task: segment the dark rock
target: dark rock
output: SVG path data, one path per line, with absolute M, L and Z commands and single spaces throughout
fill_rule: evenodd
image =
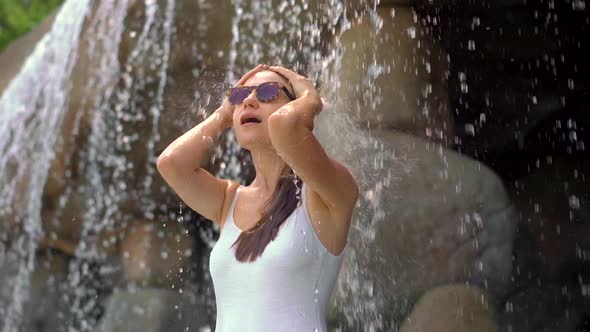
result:
M 154 332 L 199 331 L 203 328 L 209 326 L 202 303 L 192 301 L 187 297 L 174 290 L 147 288 L 142 288 L 128 291 L 118 291 L 110 296 L 106 301 L 106 308 L 105 313 L 97 328 L 98 332 L 116 332 L 120 331 Z

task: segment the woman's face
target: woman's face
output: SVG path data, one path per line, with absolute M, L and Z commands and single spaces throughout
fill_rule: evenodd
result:
M 252 90 L 249 96 L 244 100 L 242 104 L 236 105 L 233 114 L 233 127 L 235 131 L 238 142 L 245 149 L 250 150 L 258 146 L 272 146 L 268 132 L 268 118 L 281 107 L 290 101 L 285 92 L 281 90 L 277 98 L 268 102 L 262 102 L 257 100 L 255 90 Z M 288 83 L 286 79 L 272 71 L 261 71 L 249 78 L 244 84 L 244 86 L 257 86 L 266 82 L 279 82 L 291 92 L 293 92 L 292 88 Z M 251 118 L 253 117 L 261 122 L 250 121 L 246 123 L 242 123 L 245 118 Z

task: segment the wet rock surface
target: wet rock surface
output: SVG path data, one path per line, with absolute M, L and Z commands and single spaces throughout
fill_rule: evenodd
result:
M 454 126 L 450 109 L 447 83 L 448 67 L 448 55 L 432 38 L 421 23 L 415 21 L 415 12 L 409 7 L 401 7 L 395 8 L 379 7 L 376 12 L 377 18 L 372 20 L 366 15 L 352 22 L 349 30 L 345 31 L 339 41 L 342 45 L 342 62 L 338 72 L 341 82 L 338 89 L 337 97 L 342 104 L 340 109 L 348 114 L 360 127 L 396 129 L 448 145 L 453 144 Z M 379 20 L 381 28 L 376 28 L 373 20 Z
M 107 298 L 105 313 L 98 325 L 97 331 L 104 332 L 129 331 L 148 331 L 152 332 L 169 331 L 199 331 L 208 325 L 203 304 L 198 302 L 191 303 L 190 299 L 177 291 L 165 289 L 143 288 L 134 290 L 118 291 Z
M 493 306 L 490 302 L 486 292 L 476 287 L 468 287 L 464 285 L 448 285 L 432 289 L 422 296 L 416 304 L 411 313 L 404 321 L 400 328 L 400 332 L 414 332 L 431 330 L 434 328 L 438 331 L 447 331 L 466 332 L 470 331 L 487 332 L 495 332 L 500 331 L 496 321 L 495 312 Z
M 372 222 L 351 235 L 354 242 L 362 249 L 356 250 L 356 257 L 348 257 L 343 280 L 366 280 L 364 286 L 347 285 L 344 297 L 338 300 L 346 307 L 353 306 L 352 299 L 372 302 L 384 316 L 384 321 L 398 321 L 409 313 L 414 304 L 425 292 L 438 285 L 461 282 L 482 287 L 495 302 L 506 296 L 512 269 L 512 253 L 518 220 L 515 209 L 503 184 L 495 173 L 480 163 L 434 143 L 415 136 L 391 130 L 375 130 L 368 134 L 356 133 L 367 143 L 357 150 L 343 149 L 329 135 L 353 128 L 342 129 L 348 122 L 338 122 L 332 113 L 326 113 L 321 121 L 329 122 L 334 131 L 320 131 L 319 136 L 337 159 L 346 161 L 355 170 L 364 168 L 360 156 L 378 160 L 378 167 L 366 167 L 357 174 L 363 183 L 376 183 L 375 186 L 362 188 L 362 208 L 357 210 L 355 218 Z M 378 177 L 382 182 L 372 180 Z M 387 325 L 385 329 L 394 327 Z

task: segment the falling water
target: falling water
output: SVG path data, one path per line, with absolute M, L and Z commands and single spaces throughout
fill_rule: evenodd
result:
M 0 265 L 5 266 L 17 263 L 15 274 L 10 276 L 11 280 L 1 288 L 12 291 L 6 298 L 0 298 L 0 314 L 3 318 L 3 331 L 17 331 L 20 323 L 23 305 L 28 296 L 31 274 L 34 268 L 37 243 L 42 236 L 41 219 L 41 197 L 51 161 L 53 160 L 55 145 L 63 118 L 63 110 L 68 99 L 66 93 L 71 72 L 76 59 L 79 36 L 88 6 L 88 1 L 71 1 L 65 4 L 57 17 L 50 33 L 42 39 L 24 65 L 18 79 L 12 81 L 0 99 L 0 149 L 3 153 L 0 158 L 0 220 L 3 220 L 1 235 L 12 237 L 3 239 L 3 243 L 10 243 L 8 248 L 0 248 Z M 13 229 L 6 229 L 5 219 L 14 219 L 23 232 L 15 235 Z
M 97 235 L 105 231 L 116 229 L 114 218 L 120 213 L 118 206 L 130 193 L 122 176 L 134 165 L 124 155 L 138 138 L 124 123 L 150 119 L 151 126 L 147 141 L 142 141 L 149 159 L 145 163 L 146 173 L 139 189 L 142 208 L 147 218 L 153 216 L 156 204 L 148 198 L 154 172 L 154 145 L 158 140 L 159 115 L 163 108 L 163 99 L 168 67 L 174 8 L 174 1 L 170 0 L 163 9 L 155 1 L 146 1 L 144 26 L 140 33 L 130 32 L 131 38 L 138 40 L 126 63 L 120 66 L 118 56 L 128 6 L 127 1 L 97 1 L 84 38 L 88 40 L 86 52 L 93 67 L 89 71 L 84 92 L 82 108 L 87 107 L 92 110 L 91 133 L 85 159 L 88 183 L 85 187 L 67 186 L 59 201 L 57 212 L 52 219 L 56 224 L 73 194 L 86 196 L 84 214 L 79 219 L 82 225 L 81 240 L 75 251 L 76 259 L 71 264 L 68 278 L 71 288 L 67 296 L 71 304 L 70 330 L 93 330 L 95 309 L 99 304 L 94 302 L 98 290 L 89 271 L 91 261 L 101 258 L 102 247 L 114 244 L 99 241 Z M 42 236 L 41 219 L 41 197 L 51 163 L 55 155 L 55 146 L 67 105 L 72 70 L 80 52 L 80 32 L 91 2 L 72 0 L 63 5 L 50 31 L 39 43 L 19 74 L 5 91 L 0 102 L 0 149 L 3 153 L 0 162 L 0 187 L 2 191 L 0 203 L 0 216 L 3 239 L 0 254 L 0 265 L 7 267 L 16 264 L 14 273 L 7 282 L 13 287 L 2 287 L 2 293 L 10 289 L 13 294 L 1 294 L 0 316 L 4 317 L 3 331 L 17 331 L 22 319 L 22 307 L 28 296 L 30 276 L 35 264 L 35 251 Z M 131 98 L 153 80 L 157 86 L 154 100 L 147 116 Z M 136 66 L 148 62 L 155 64 L 152 71 L 133 72 Z M 76 116 L 75 125 L 70 142 L 75 140 L 83 114 L 80 110 Z M 17 234 L 8 224 L 5 220 L 18 220 L 24 232 Z
M 73 316 L 70 329 L 89 331 L 94 329 L 96 315 L 101 304 L 96 301 L 100 291 L 100 280 L 105 277 L 105 273 L 89 273 L 95 260 L 101 261 L 106 246 L 114 245 L 116 241 L 114 234 L 105 244 L 100 235 L 106 233 L 116 233 L 125 217 L 121 214 L 120 206 L 128 199 L 134 188 L 128 188 L 130 177 L 126 174 L 136 166 L 128 156 L 129 151 L 136 149 L 144 149 L 146 172 L 137 195 L 145 217 L 149 219 L 153 218 L 156 205 L 149 197 L 154 170 L 154 145 L 158 140 L 159 116 L 163 108 L 164 91 L 167 74 L 175 0 L 169 0 L 163 9 L 154 1 L 145 1 L 145 22 L 139 34 L 131 32 L 133 38 L 138 39 L 126 62 L 120 68 L 116 62 L 111 63 L 104 69 L 121 70 L 115 74 L 120 75 L 118 86 L 106 89 L 107 95 L 117 97 L 101 100 L 93 111 L 92 126 L 93 130 L 89 138 L 88 157 L 87 161 L 91 192 L 87 193 L 86 205 L 88 208 L 82 218 L 82 233 L 80 243 L 76 249 L 77 260 L 70 264 L 68 279 L 73 293 L 69 293 Z M 116 36 L 114 45 L 104 45 L 107 54 L 118 54 L 128 5 L 126 1 L 121 1 L 116 8 L 102 8 L 96 14 L 102 24 L 108 24 L 116 17 L 115 30 L 110 32 Z M 153 101 L 145 112 L 145 104 L 133 99 L 133 95 L 142 93 L 148 83 L 156 86 Z M 151 125 L 146 128 L 147 143 L 135 131 L 138 123 L 150 123 L 145 120 L 150 120 Z M 145 72 L 136 69 L 144 63 L 149 64 L 149 70 Z M 97 35 L 98 40 L 109 40 L 102 38 Z

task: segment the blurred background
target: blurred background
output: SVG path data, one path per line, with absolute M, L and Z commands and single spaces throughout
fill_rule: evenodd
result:
M 589 138 L 590 113 L 588 108 L 590 41 L 590 17 L 585 0 L 379 0 L 66 0 L 0 0 L 0 328 L 4 331 L 215 331 L 216 306 L 208 265 L 209 254 L 219 235 L 219 229 L 186 206 L 156 172 L 155 159 L 170 143 L 214 111 L 230 83 L 260 62 L 291 67 L 316 81 L 325 104 L 314 131 L 330 155 L 348 166 L 362 188 L 349 238 L 350 247 L 329 306 L 329 331 L 590 331 L 590 160 L 584 144 Z M 250 159 L 229 130 L 219 137 L 205 167 L 215 175 L 248 184 L 254 175 Z

